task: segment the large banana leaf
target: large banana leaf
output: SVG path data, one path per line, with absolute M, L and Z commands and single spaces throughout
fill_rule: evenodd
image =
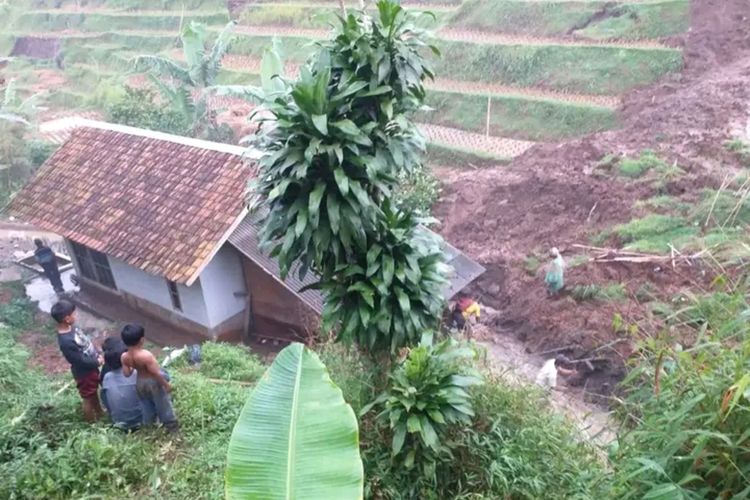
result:
M 235 426 L 229 446 L 226 475 L 226 495 L 228 499 L 257 499 L 346 500 L 363 498 L 363 469 L 359 451 L 357 422 L 353 410 L 343 399 L 341 391 L 331 380 L 324 366 L 315 353 L 295 342 L 282 351 L 251 394 Z

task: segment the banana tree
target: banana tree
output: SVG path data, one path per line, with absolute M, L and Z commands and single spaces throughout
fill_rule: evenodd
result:
M 181 113 L 192 126 L 184 134 L 203 138 L 216 139 L 218 135 L 226 133 L 216 122 L 217 109 L 212 109 L 206 89 L 215 85 L 221 66 L 221 61 L 231 45 L 235 23 L 234 20 L 225 26 L 210 49 L 206 48 L 207 30 L 205 25 L 201 23 L 191 22 L 184 27 L 180 37 L 182 45 L 184 63 L 178 63 L 167 57 L 151 55 L 140 55 L 133 59 L 134 71 L 147 73 L 151 82 L 159 91 L 165 101 L 172 109 Z
M 7 84 L 3 92 L 3 98 L 0 104 L 0 120 L 9 123 L 20 124 L 26 126 L 31 126 L 31 120 L 36 117 L 37 113 L 44 109 L 39 106 L 43 93 L 37 93 L 23 100 L 19 95 L 16 88 L 15 79 L 10 79 Z
M 10 79 L 4 90 L 0 104 L 0 171 L 4 176 L 3 198 L 11 194 L 15 187 L 30 174 L 33 167 L 28 157 L 27 140 L 28 131 L 33 126 L 36 116 L 42 108 L 38 105 L 44 94 L 38 93 L 24 99 L 18 95 L 14 79 Z
M 316 354 L 297 342 L 281 351 L 249 397 L 232 433 L 227 456 L 226 483 L 226 498 L 231 499 L 254 499 L 273 500 L 277 499 L 336 500 L 362 499 L 363 494 L 363 468 L 359 452 L 357 420 L 352 409 L 344 400 L 340 389 L 331 381 L 325 367 Z

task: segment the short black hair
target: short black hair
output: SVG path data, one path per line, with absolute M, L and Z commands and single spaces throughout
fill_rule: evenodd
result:
M 76 306 L 72 302 L 65 300 L 60 300 L 51 307 L 50 313 L 53 319 L 59 324 L 63 323 L 64 319 L 72 314 L 76 310 Z
M 572 364 L 572 361 L 567 356 L 563 355 L 560 355 L 555 358 L 555 366 L 568 365 Z
M 34 242 L 36 246 L 41 248 L 44 244 L 42 240 L 38 238 L 36 238 L 32 241 Z
M 116 337 L 107 337 L 103 343 L 102 348 L 104 356 L 105 365 L 111 370 L 116 370 L 122 368 L 121 358 L 122 354 L 127 351 L 127 347 L 121 339 Z
M 143 326 L 135 324 L 128 324 L 122 329 L 121 336 L 122 340 L 126 346 L 134 346 L 138 344 L 140 340 L 144 337 L 145 333 Z

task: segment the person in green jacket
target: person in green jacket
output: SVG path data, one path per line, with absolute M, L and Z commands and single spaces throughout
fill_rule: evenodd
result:
M 558 249 L 553 247 L 550 251 L 550 256 L 552 259 L 548 266 L 544 281 L 547 288 L 548 295 L 552 296 L 557 295 L 564 286 L 564 271 L 565 263 Z

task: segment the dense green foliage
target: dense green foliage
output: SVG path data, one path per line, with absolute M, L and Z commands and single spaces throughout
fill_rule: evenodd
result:
M 363 409 L 364 414 L 374 407 L 383 409 L 378 415 L 379 421 L 387 423 L 392 434 L 392 456 L 408 471 L 418 467 L 417 477 L 421 477 L 437 485 L 436 468 L 439 463 L 450 461 L 455 443 L 449 433 L 453 428 L 468 427 L 474 414 L 468 389 L 481 383 L 481 379 L 470 364 L 474 357 L 474 351 L 449 339 L 433 345 L 432 334 L 424 335 L 419 346 L 411 349 L 405 359 L 390 374 L 389 388 L 370 405 Z
M 318 286 L 325 291 L 324 329 L 339 327 L 341 340 L 354 341 L 371 349 L 394 349 L 417 341 L 424 330 L 435 326 L 442 306 L 441 288 L 445 274 L 439 242 L 417 225 L 421 222 L 392 204 L 392 194 L 400 175 L 411 173 L 420 166 L 425 142 L 409 118 L 424 100 L 423 80 L 433 75 L 420 50 L 427 47 L 422 33 L 400 6 L 383 0 L 378 4 L 379 16 L 372 20 L 351 15 L 341 21 L 341 30 L 332 41 L 323 43 L 309 66 L 303 67 L 299 80 L 290 85 L 280 85 L 264 103 L 274 117 L 276 126 L 259 136 L 254 144 L 267 154 L 260 160 L 261 171 L 257 182 L 252 183 L 253 206 L 263 207 L 262 244 L 272 247 L 284 276 L 299 259 L 302 275 L 312 268 L 321 278 Z
M 686 349 L 667 331 L 645 343 L 638 361 L 624 383 L 627 393 L 619 410 L 628 424 L 623 430 L 613 456 L 616 474 L 614 494 L 619 498 L 747 498 L 750 493 L 750 440 L 750 375 L 747 369 L 750 358 L 747 317 L 750 306 L 747 301 L 745 281 L 720 291 L 698 296 L 687 295 L 680 303 L 680 308 L 667 318 L 669 324 L 696 340 Z M 715 283 L 727 283 L 726 279 Z
M 185 115 L 157 101 L 156 92 L 148 88 L 135 88 L 126 86 L 124 95 L 119 99 L 109 105 L 105 111 L 108 121 L 125 125 L 180 135 L 184 135 L 189 129 L 191 125 Z
M 422 467 L 404 468 L 403 455 L 393 458 L 393 435 L 389 421 L 378 420 L 378 411 L 365 412 L 360 418 L 360 438 L 365 469 L 365 497 L 382 499 L 507 498 L 532 499 L 553 497 L 586 499 L 607 498 L 609 484 L 607 475 L 593 447 L 583 443 L 563 417 L 555 414 L 544 397 L 533 388 L 513 385 L 503 378 L 483 372 L 485 383 L 470 390 L 470 403 L 474 413 L 471 424 L 450 426 L 445 442 L 451 446 L 452 459 L 436 463 L 434 476 L 423 474 Z M 325 344 L 317 348 L 328 368 L 332 379 L 343 390 L 345 399 L 359 412 L 380 395 L 382 388 L 390 389 L 385 371 L 369 357 L 343 344 Z M 396 364 L 394 370 L 399 371 L 403 365 Z
M 169 106 L 171 112 L 179 114 L 188 126 L 183 134 L 204 139 L 221 142 L 233 142 L 234 134 L 230 126 L 217 122 L 217 110 L 212 107 L 205 89 L 216 84 L 223 56 L 227 53 L 231 42 L 234 22 L 230 22 L 218 36 L 209 50 L 206 46 L 207 38 L 206 26 L 200 23 L 190 22 L 184 27 L 180 36 L 182 44 L 185 65 L 180 65 L 165 57 L 148 55 L 141 55 L 135 58 L 133 65 L 136 70 L 148 73 L 150 81 L 159 91 L 163 100 L 163 104 Z
M 393 193 L 393 201 L 396 207 L 403 211 L 410 213 L 429 214 L 432 206 L 438 199 L 441 191 L 441 182 L 428 166 L 423 164 L 411 172 L 403 172 L 398 175 L 398 184 Z
M 54 148 L 43 142 L 29 140 L 37 114 L 41 109 L 39 105 L 43 97 L 41 93 L 25 98 L 20 96 L 14 79 L 11 79 L 4 88 L 0 101 L 0 176 L 0 208 L 4 207 L 12 194 L 24 184 L 37 168 L 48 158 Z

